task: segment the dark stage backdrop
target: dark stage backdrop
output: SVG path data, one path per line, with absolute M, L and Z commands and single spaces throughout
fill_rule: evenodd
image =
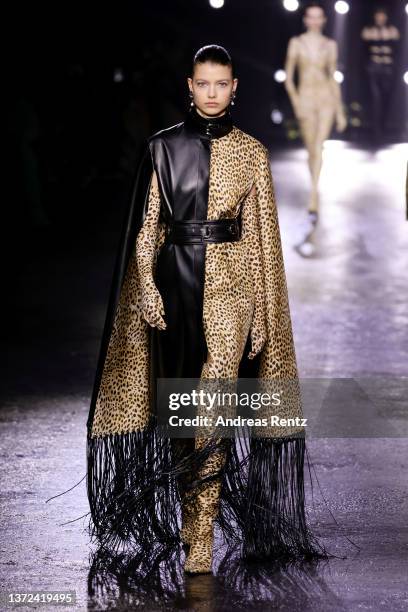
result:
M 263 141 L 267 146 L 290 141 L 298 143 L 296 126 L 283 85 L 275 81 L 274 72 L 283 66 L 288 38 L 302 31 L 300 12 L 290 13 L 283 8 L 281 0 L 226 0 L 222 10 L 211 9 L 207 0 L 160 0 L 95 3 L 62 0 L 57 3 L 15 3 L 7 9 L 5 22 L 8 38 L 7 70 L 5 74 L 6 96 L 6 147 L 10 167 L 4 188 L 8 193 L 5 213 L 11 223 L 39 225 L 77 219 L 80 212 L 82 222 L 93 219 L 96 210 L 124 204 L 143 139 L 150 133 L 180 121 L 188 104 L 186 79 L 194 52 L 203 44 L 216 43 L 226 46 L 234 57 L 240 81 L 234 115 L 237 124 Z M 351 10 L 345 17 L 334 13 L 334 1 L 324 2 L 328 15 L 327 34 L 338 38 L 340 49 L 339 69 L 344 73 L 343 93 L 353 125 L 341 138 L 363 140 L 369 128 L 368 110 L 369 100 L 364 75 L 364 58 L 358 32 L 369 20 L 373 4 L 370 0 L 350 0 Z M 386 0 L 392 23 L 397 24 L 403 37 L 388 124 L 389 135 L 397 142 L 407 137 L 406 89 L 401 77 L 408 64 L 402 54 L 406 39 L 408 18 L 403 0 Z M 273 108 L 282 112 L 283 122 L 276 125 L 270 120 Z

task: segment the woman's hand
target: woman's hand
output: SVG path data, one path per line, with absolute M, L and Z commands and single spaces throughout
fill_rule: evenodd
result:
M 336 118 L 336 129 L 338 132 L 342 132 L 346 129 L 347 125 L 347 119 L 343 111 L 344 110 L 342 110 L 337 113 Z
M 162 298 L 156 286 L 154 286 L 146 290 L 142 290 L 141 310 L 143 319 L 151 326 L 162 330 L 166 329 L 167 325 L 162 317 L 165 313 Z

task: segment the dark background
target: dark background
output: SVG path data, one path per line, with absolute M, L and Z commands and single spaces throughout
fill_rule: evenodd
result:
M 195 51 L 204 44 L 217 43 L 227 47 L 235 61 L 239 84 L 234 116 L 235 123 L 270 147 L 301 143 L 283 85 L 276 83 L 273 76 L 276 69 L 282 68 L 289 37 L 302 31 L 300 10 L 293 13 L 285 11 L 280 0 L 259 0 L 252 2 L 226 0 L 223 9 L 213 10 L 206 0 L 98 3 L 63 1 L 56 3 L 17 3 L 6 13 L 5 28 L 9 41 L 5 79 L 6 89 L 6 146 L 8 169 L 4 185 L 7 195 L 3 202 L 3 220 L 7 228 L 94 225 L 96 215 L 113 210 L 114 220 L 126 201 L 143 139 L 155 131 L 181 121 L 188 104 L 186 77 L 190 74 L 191 61 Z M 364 142 L 370 127 L 369 100 L 364 71 L 364 48 L 359 39 L 361 28 L 369 21 L 374 1 L 352 0 L 350 12 L 344 17 L 335 13 L 332 2 L 325 2 L 328 18 L 325 34 L 338 38 L 340 51 L 339 68 L 346 75 L 342 88 L 351 126 L 340 138 Z M 389 138 L 394 142 L 407 140 L 406 88 L 401 76 L 407 68 L 405 45 L 407 22 L 403 0 L 386 0 L 391 22 L 398 26 L 403 38 L 399 48 L 395 85 L 387 125 Z M 281 125 L 273 125 L 270 116 L 272 108 L 280 108 L 284 119 Z

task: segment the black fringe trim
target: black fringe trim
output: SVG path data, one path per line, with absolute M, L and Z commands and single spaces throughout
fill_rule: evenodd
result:
M 268 561 L 297 559 L 302 557 L 306 559 L 327 558 L 328 554 L 326 550 L 308 528 L 305 513 L 304 469 L 305 437 L 279 438 L 251 438 L 245 437 L 238 439 L 231 445 L 221 495 L 219 516 L 217 520 L 228 543 L 232 545 L 242 544 L 242 559 L 247 560 L 263 560 Z
M 153 556 L 158 558 L 166 551 L 180 543 L 180 534 L 181 490 L 194 489 L 201 483 L 217 477 L 219 473 L 200 479 L 192 479 L 191 475 L 197 473 L 202 465 L 219 446 L 219 441 L 212 439 L 201 449 L 185 455 L 176 452 L 174 441 L 163 435 L 157 424 L 155 417 L 151 417 L 148 425 L 145 429 L 123 434 L 116 434 L 92 438 L 88 430 L 87 441 L 87 490 L 90 508 L 88 528 L 91 540 L 113 555 L 132 553 L 143 564 L 145 560 L 151 561 Z
M 87 489 L 90 507 L 89 532 L 92 541 L 112 558 L 130 554 L 142 568 L 158 561 L 180 544 L 180 522 L 182 493 L 187 489 L 193 490 L 204 481 L 218 477 L 222 478 L 219 515 L 216 520 L 224 541 L 233 548 L 240 547 L 243 560 L 275 560 L 328 558 L 328 553 L 308 529 L 305 516 L 304 471 L 305 437 L 294 437 L 289 439 L 251 438 L 247 437 L 221 441 L 226 448 L 226 459 L 222 471 L 200 480 L 192 478 L 212 453 L 220 449 L 220 441 L 212 438 L 202 449 L 186 453 L 175 452 L 175 441 L 162 435 L 153 415 L 144 430 L 91 438 L 89 430 L 87 441 Z

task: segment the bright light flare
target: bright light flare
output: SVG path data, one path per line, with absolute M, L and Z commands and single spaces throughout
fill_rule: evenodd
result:
M 278 109 L 273 109 L 271 112 L 271 121 L 275 124 L 281 124 L 283 120 L 283 116 L 282 112 Z
M 338 0 L 335 4 L 335 11 L 340 14 L 347 14 L 349 11 L 350 8 L 349 3 L 343 0 Z
M 279 83 L 283 83 L 286 79 L 286 74 L 285 70 L 281 69 L 279 69 L 274 73 L 274 77 L 275 81 Z
M 283 3 L 284 8 L 288 11 L 292 11 L 291 12 L 295 11 L 299 8 L 299 4 L 298 0 L 284 0 Z
M 337 70 L 336 70 L 333 75 L 334 79 L 337 83 L 342 83 L 344 80 L 344 75 L 341 71 Z

